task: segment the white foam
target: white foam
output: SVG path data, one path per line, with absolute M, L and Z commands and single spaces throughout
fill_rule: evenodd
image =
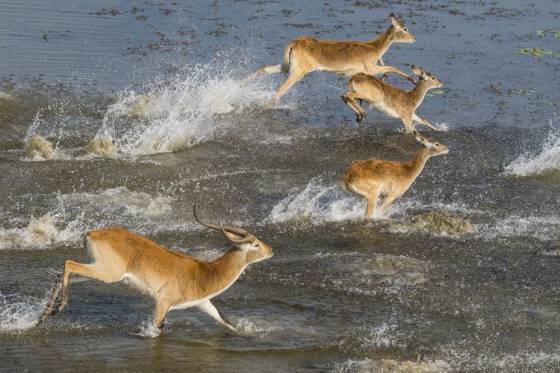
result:
M 244 334 L 266 334 L 272 331 L 283 329 L 282 325 L 280 325 L 260 319 L 254 318 L 240 318 L 237 322 L 236 327 L 237 331 Z
M 80 237 L 80 221 L 76 220 L 69 223 L 62 229 L 57 228 L 57 220 L 60 216 L 46 214 L 38 218 L 31 218 L 27 226 L 23 228 L 0 228 L 0 249 L 44 249 L 55 243 L 59 243 L 75 241 Z
M 389 359 L 373 360 L 367 358 L 362 360 L 352 359 L 339 363 L 335 364 L 334 372 L 340 373 L 351 372 L 361 373 L 380 372 L 403 373 L 441 373 L 450 371 L 451 368 L 448 363 L 441 360 L 429 361 L 424 362 L 398 361 Z
M 274 206 L 270 214 L 269 219 L 274 223 L 276 223 L 299 219 L 309 219 L 314 223 L 358 219 L 363 218 L 364 212 L 364 202 L 357 197 L 345 191 L 339 185 L 323 186 L 320 179 L 314 178 L 307 185 L 303 191 L 293 193 L 286 197 Z
M 0 332 L 10 332 L 26 330 L 35 327 L 38 323 L 40 317 L 47 304 L 48 297 L 40 298 L 29 297 L 16 294 L 5 295 L 0 292 Z
M 303 191 L 292 193 L 276 204 L 269 215 L 270 222 L 277 223 L 300 219 L 307 219 L 314 223 L 331 222 L 335 222 L 347 220 L 356 220 L 365 218 L 366 201 L 362 197 L 350 192 L 343 190 L 340 185 L 336 184 L 327 186 L 323 185 L 320 178 L 313 178 L 307 185 Z M 423 206 L 418 202 L 409 198 L 402 198 L 388 207 L 383 218 L 384 219 L 394 215 L 404 214 L 408 209 Z M 463 207 L 454 204 L 451 208 L 463 209 Z M 440 205 L 436 203 L 435 206 Z
M 152 322 L 147 321 L 141 324 L 139 331 L 135 334 L 142 337 L 149 338 L 156 338 L 161 334 L 161 330 L 155 326 L 154 326 Z
M 449 123 L 445 122 L 440 122 L 442 123 L 435 123 L 435 125 L 438 129 L 439 131 L 444 132 L 448 132 L 449 130 Z
M 215 120 L 221 115 L 241 110 L 249 106 L 263 104 L 273 95 L 273 90 L 263 88 L 256 83 L 232 78 L 226 73 L 217 74 L 207 68 L 191 68 L 186 76 L 178 78 L 168 86 L 151 90 L 146 94 L 141 95 L 132 91 L 124 91 L 117 103 L 109 107 L 98 136 L 110 137 L 116 140 L 118 152 L 130 155 L 136 155 L 171 152 L 176 151 L 213 138 L 217 132 L 224 129 L 226 125 L 225 121 Z M 120 131 L 116 127 L 120 116 L 131 116 L 140 117 L 133 127 Z
M 553 170 L 560 170 L 560 129 L 550 131 L 539 153 L 536 154 L 526 153 L 520 156 L 505 167 L 504 172 L 505 175 L 519 176 L 521 177 L 541 174 Z
M 482 229 L 479 229 L 478 235 L 485 240 L 493 240 L 498 238 L 521 237 L 531 236 L 541 240 L 550 240 L 560 238 L 560 218 L 555 216 L 547 217 L 525 216 L 513 215 L 505 218 L 498 219 L 492 224 L 483 226 Z
M 130 215 L 160 216 L 169 213 L 172 209 L 171 204 L 174 200 L 165 196 L 153 196 L 147 193 L 141 192 L 134 192 L 125 187 L 112 188 L 96 193 L 74 193 L 60 196 L 61 203 L 68 205 L 79 205 L 83 209 L 84 207 L 95 208 L 102 210 L 118 210 Z

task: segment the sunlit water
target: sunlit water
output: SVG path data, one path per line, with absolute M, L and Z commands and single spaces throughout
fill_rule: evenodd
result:
M 60 2 L 50 7 L 31 1 L 18 4 L 0 1 L 0 131 L 0 268 L 0 346 L 5 347 L 0 371 L 252 371 L 419 372 L 466 371 L 558 371 L 560 313 L 559 308 L 560 170 L 557 55 L 536 57 L 517 52 L 522 48 L 545 48 L 559 53 L 554 2 L 453 3 L 403 2 L 396 5 L 337 1 L 325 3 L 275 2 L 240 3 Z M 263 63 L 280 63 L 284 43 L 301 34 L 337 39 L 369 39 L 385 29 L 390 10 L 402 15 L 418 39 L 415 44 L 392 46 L 384 61 L 402 68 L 407 61 L 426 68 L 446 83 L 442 90 L 428 96 L 418 112 L 448 130 L 440 133 L 421 130 L 449 146 L 450 154 L 428 160 L 426 168 L 407 193 L 388 209 L 387 216 L 364 219 L 365 201 L 344 189 L 339 181 L 352 160 L 372 158 L 411 159 L 419 145 L 403 133 L 401 124 L 372 111 L 361 126 L 340 99 L 346 79 L 327 74 L 312 74 L 296 85 L 273 111 L 263 108 L 284 76 L 248 81 L 244 79 Z M 171 312 L 161 335 L 150 323 L 153 302 L 123 285 L 74 280 L 68 309 L 37 327 L 37 322 L 65 259 L 88 260 L 81 243 L 86 230 L 122 225 L 168 247 L 209 261 L 229 248 L 221 236 L 198 227 L 191 213 L 196 200 L 205 218 L 245 226 L 274 247 L 275 257 L 250 267 L 238 282 L 213 302 L 239 330 L 235 335 L 195 309 Z M 390 80 L 404 87 L 410 83 Z

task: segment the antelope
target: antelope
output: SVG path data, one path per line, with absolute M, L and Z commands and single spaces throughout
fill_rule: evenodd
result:
M 196 307 L 209 315 L 219 323 L 236 332 L 236 329 L 212 304 L 211 299 L 221 294 L 233 285 L 248 265 L 270 258 L 273 254 L 270 246 L 242 228 L 228 225 L 203 223 L 198 218 L 195 205 L 193 209 L 195 219 L 199 224 L 222 233 L 235 246 L 217 259 L 210 262 L 204 262 L 188 255 L 170 250 L 144 237 L 135 234 L 124 228 L 110 228 L 88 232 L 85 237 L 85 246 L 92 261 L 89 265 L 66 259 L 62 281 L 53 290 L 50 300 L 40 321 L 63 310 L 68 303 L 69 295 L 69 280 L 72 273 L 109 283 L 123 281 L 128 282 L 142 292 L 151 296 L 155 301 L 155 311 L 152 324 L 161 331 L 167 313 L 172 310 Z M 59 291 L 63 291 L 59 305 L 55 305 Z
M 400 162 L 374 159 L 368 160 L 358 160 L 353 162 L 346 172 L 342 180 L 343 186 L 348 190 L 364 197 L 367 201 L 366 217 L 370 218 L 374 216 L 377 208 L 377 204 L 380 194 L 384 194 L 385 198 L 380 209 L 380 216 L 383 216 L 386 209 L 400 196 L 406 192 L 422 171 L 425 165 L 427 160 L 431 157 L 448 153 L 449 149 L 446 145 L 435 141 L 426 139 L 416 131 L 414 131 L 415 138 L 422 146 L 411 160 L 407 162 Z
M 342 95 L 342 100 L 356 113 L 356 117 L 357 122 L 361 122 L 367 114 L 357 101 L 358 100 L 367 102 L 376 109 L 386 114 L 391 117 L 401 119 L 405 127 L 405 132 L 410 133 L 414 131 L 414 122 L 422 124 L 436 131 L 440 131 L 440 129 L 415 113 L 416 109 L 420 106 L 426 94 L 430 89 L 442 87 L 443 83 L 432 74 L 414 65 L 410 65 L 412 72 L 419 78 L 412 90 L 406 91 L 391 85 L 378 78 L 362 73 L 352 76 L 348 84 L 348 92 Z
M 389 18 L 391 25 L 382 35 L 375 39 L 367 42 L 355 41 L 320 40 L 307 36 L 302 36 L 291 41 L 285 48 L 283 64 L 271 65 L 266 65 L 257 70 L 250 78 L 251 79 L 267 74 L 284 72 L 289 73 L 288 78 L 278 89 L 273 98 L 268 104 L 270 106 L 275 103 L 297 82 L 310 72 L 317 71 L 326 71 L 349 77 L 358 73 L 374 75 L 386 73 L 394 73 L 413 81 L 409 75 L 391 66 L 378 66 L 378 62 L 383 65 L 382 57 L 393 43 L 412 43 L 417 39 L 407 28 L 402 20 L 397 19 L 392 12 Z

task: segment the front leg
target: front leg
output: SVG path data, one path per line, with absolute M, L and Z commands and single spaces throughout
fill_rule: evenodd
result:
M 424 125 L 436 131 L 441 131 L 441 129 L 433 125 L 427 120 L 426 119 L 421 117 L 416 114 L 413 114 L 412 119 L 416 122 Z
M 385 214 L 386 209 L 402 194 L 400 193 L 394 193 L 389 195 L 388 195 L 383 202 L 383 203 L 380 209 L 380 216 L 384 216 Z
M 385 65 L 383 60 L 382 57 L 379 57 L 378 60 L 378 65 L 383 66 Z
M 407 79 L 413 83 L 415 83 L 414 79 L 407 74 L 396 68 L 391 66 L 379 66 L 369 65 L 367 73 L 371 75 L 377 75 L 387 73 L 393 73 L 401 76 Z
M 156 300 L 156 308 L 154 314 L 153 325 L 160 330 L 163 328 L 163 324 L 166 316 L 169 310 L 170 306 L 171 305 L 167 302 L 162 300 L 160 301 Z
M 223 325 L 231 330 L 237 333 L 237 329 L 226 319 L 223 316 L 211 302 L 212 301 L 208 300 L 197 306 L 202 310 L 202 311 L 209 315 L 213 318 L 219 323 Z

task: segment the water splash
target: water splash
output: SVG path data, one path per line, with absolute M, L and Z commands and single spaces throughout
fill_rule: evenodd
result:
M 148 94 L 140 94 L 133 91 L 125 91 L 117 102 L 109 107 L 98 136 L 114 138 L 119 152 L 133 156 L 158 153 L 173 152 L 213 138 L 218 133 L 227 129 L 228 123 L 219 120 L 220 115 L 239 111 L 247 107 L 264 103 L 273 95 L 273 90 L 263 88 L 255 82 L 231 78 L 231 73 L 215 73 L 208 67 L 197 67 L 189 70 L 187 74 L 179 77 L 166 86 L 150 88 Z M 119 118 L 136 118 L 132 127 L 118 128 L 121 124 Z
M 24 140 L 24 150 L 26 154 L 31 160 L 36 161 L 41 161 L 53 159 L 55 156 L 55 151 L 51 142 L 50 142 L 41 136 L 36 135 L 31 137 Z
M 269 219 L 274 223 L 300 219 L 308 219 L 315 223 L 349 220 L 363 218 L 364 210 L 363 202 L 358 198 L 346 192 L 338 185 L 324 186 L 321 179 L 315 178 L 309 182 L 304 190 L 298 193 L 293 193 L 285 198 L 275 205 L 270 214 Z
M 36 249 L 34 248 L 44 249 L 55 243 L 59 243 L 76 241 L 80 236 L 80 220 L 71 221 L 62 230 L 57 227 L 58 220 L 62 220 L 61 216 L 57 215 L 46 214 L 38 218 L 32 218 L 27 226 L 23 228 L 0 229 L 0 250 L 5 249 Z
M 155 326 L 154 326 L 152 322 L 148 321 L 142 323 L 139 330 L 135 335 L 146 338 L 156 338 L 161 334 L 161 330 Z
M 439 360 L 427 362 L 398 361 L 390 359 L 372 360 L 367 358 L 362 360 L 358 360 L 352 359 L 336 364 L 334 370 L 335 373 L 354 372 L 360 373 L 363 372 L 380 372 L 403 373 L 439 373 L 448 372 L 451 368 L 446 362 Z
M 116 145 L 115 145 L 112 137 L 107 137 L 95 136 L 90 142 L 87 147 L 88 152 L 95 155 L 105 157 L 112 157 L 116 154 L 117 150 Z
M 43 311 L 46 306 L 48 300 L 48 296 L 41 298 L 30 297 L 17 294 L 13 294 L 5 295 L 0 292 L 0 332 L 10 332 L 26 330 L 36 326 Z
M 347 220 L 357 220 L 365 217 L 366 201 L 361 197 L 344 190 L 338 184 L 327 186 L 323 185 L 321 178 L 314 178 L 309 182 L 304 190 L 298 193 L 293 193 L 288 196 L 275 205 L 270 214 L 269 219 L 274 223 L 284 222 L 292 220 L 302 219 L 306 219 L 316 224 L 327 222 L 335 222 Z M 386 212 L 386 217 L 397 214 L 401 214 L 409 208 L 419 204 L 415 201 L 409 199 L 401 201 L 398 201 L 390 206 Z
M 520 156 L 504 168 L 504 175 L 518 176 L 522 177 L 542 174 L 548 172 L 560 169 L 560 129 L 550 131 L 539 153 L 537 154 L 533 154 L 527 153 Z

